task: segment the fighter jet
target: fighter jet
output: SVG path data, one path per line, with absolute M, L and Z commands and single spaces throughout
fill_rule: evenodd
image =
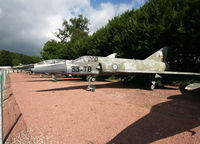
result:
M 120 58 L 116 58 L 116 54 L 112 54 L 106 57 L 94 56 L 83 56 L 74 60 L 70 61 L 64 63 L 56 64 L 49 66 L 34 68 L 33 71 L 36 72 L 40 72 L 59 73 L 63 73 L 75 75 L 85 75 L 89 77 L 88 80 L 88 90 L 92 90 L 94 88 L 91 84 L 91 81 L 94 76 L 99 75 L 122 75 L 129 74 L 127 75 L 136 74 L 149 74 L 151 77 L 151 82 L 150 89 L 152 90 L 155 88 L 156 78 L 160 78 L 162 73 L 163 74 L 169 74 L 190 75 L 200 75 L 200 73 L 180 72 L 167 71 L 169 67 L 168 63 L 166 61 L 167 53 L 168 49 L 166 46 L 143 60 L 129 59 Z

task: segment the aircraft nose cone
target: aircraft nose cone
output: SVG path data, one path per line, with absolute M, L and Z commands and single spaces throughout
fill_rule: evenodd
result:
M 190 90 L 191 89 L 188 85 L 187 87 L 186 85 L 185 90 Z

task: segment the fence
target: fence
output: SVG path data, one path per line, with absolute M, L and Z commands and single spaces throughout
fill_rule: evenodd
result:
M 3 144 L 3 93 L 5 86 L 5 81 L 6 83 L 7 74 L 10 72 L 7 70 L 0 70 L 0 99 L 1 97 L 0 103 L 0 107 L 1 105 L 0 110 L 0 143 Z

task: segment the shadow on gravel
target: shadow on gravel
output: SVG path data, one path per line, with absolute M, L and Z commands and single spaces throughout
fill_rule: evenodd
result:
M 172 100 L 171 101 L 166 102 L 155 105 L 152 107 L 150 113 L 145 116 L 127 127 L 117 135 L 110 141 L 106 144 L 145 144 L 149 143 L 165 138 L 184 132 L 186 132 L 190 133 L 191 137 L 196 134 L 196 132 L 191 130 L 192 129 L 196 127 L 200 126 L 200 110 L 199 112 L 200 104 L 200 95 L 174 95 L 176 96 L 171 96 L 167 98 Z
M 147 88 L 143 86 L 133 85 L 129 85 L 127 86 L 120 82 L 110 82 L 106 84 L 94 84 L 93 87 L 94 85 L 96 89 L 105 88 L 118 88 L 131 89 L 129 88 L 134 89 L 140 89 L 147 90 Z M 71 90 L 82 89 L 86 89 L 88 85 L 82 85 L 78 86 L 73 86 L 58 88 L 50 89 L 40 90 L 35 91 L 37 92 L 41 92 L 54 91 L 58 91 Z M 178 90 L 175 88 L 168 88 L 163 87 L 163 88 L 160 89 Z M 77 81 L 79 81 L 79 79 L 74 80 Z M 155 88 L 158 89 L 160 88 Z
M 58 91 L 71 90 L 82 89 L 86 89 L 88 85 L 82 85 L 78 86 L 72 86 L 60 88 L 48 89 L 42 90 L 38 90 L 35 92 L 41 92 L 54 91 Z M 98 84 L 92 86 L 95 86 L 96 89 L 100 88 L 129 88 L 127 87 L 123 87 L 123 85 L 119 82 L 111 82 L 113 83 L 103 84 Z

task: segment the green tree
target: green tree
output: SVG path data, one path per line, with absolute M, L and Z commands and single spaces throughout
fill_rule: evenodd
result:
M 3 66 L 12 66 L 12 56 L 11 55 L 8 51 L 2 50 L 0 52 L 0 65 Z
M 18 53 L 11 52 L 4 50 L 0 50 L 0 66 L 15 66 L 21 64 L 31 64 L 36 63 L 42 60 L 41 59 L 40 57 L 33 57 L 22 54 L 18 54 Z
M 69 23 L 65 18 L 62 24 L 63 28 L 61 28 L 63 29 L 59 28 L 57 33 L 56 31 L 56 36 L 59 40 L 60 38 L 61 43 L 63 43 L 69 41 L 70 41 L 71 38 L 76 37 L 77 37 L 78 34 L 81 34 L 83 36 L 87 36 L 88 34 L 89 29 L 88 27 L 89 21 L 86 17 L 85 19 L 81 14 L 79 15 L 77 16 L 79 17 L 71 18 L 69 21 Z
M 15 58 L 12 60 L 12 65 L 15 66 L 17 66 L 21 64 L 21 61 L 19 59 Z
M 63 54 L 64 50 L 63 52 L 64 46 L 64 44 L 60 42 L 58 42 L 54 40 L 49 40 L 51 41 L 46 42 L 44 46 L 42 51 L 40 52 L 42 56 L 43 59 L 58 59 L 63 57 Z

